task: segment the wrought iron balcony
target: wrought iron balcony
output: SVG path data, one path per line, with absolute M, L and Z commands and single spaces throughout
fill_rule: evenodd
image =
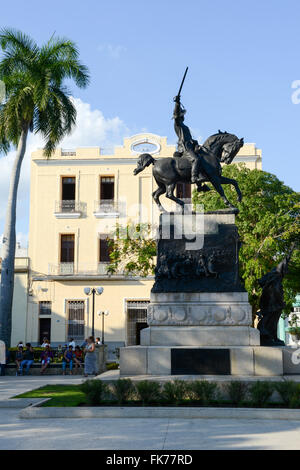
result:
M 95 217 L 103 217 L 108 216 L 115 217 L 119 216 L 119 211 L 120 209 L 118 201 L 112 200 L 101 200 L 99 201 L 95 201 L 94 208 L 94 213 Z
M 77 267 L 74 263 L 66 263 L 62 262 L 57 265 L 55 264 L 49 263 L 48 268 L 48 275 L 53 276 L 64 276 L 68 275 L 79 276 L 108 276 L 110 275 L 107 271 L 109 264 L 108 262 L 103 262 L 91 264 L 81 264 Z M 124 273 L 122 269 L 120 269 L 113 275 L 121 275 Z
M 80 202 L 73 200 L 61 200 L 59 201 L 55 201 L 55 211 L 54 213 L 57 218 L 79 218 L 82 214 L 86 212 L 86 203 Z

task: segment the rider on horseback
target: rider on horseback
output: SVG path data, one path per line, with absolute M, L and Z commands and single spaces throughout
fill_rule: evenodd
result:
M 199 146 L 197 141 L 193 139 L 190 131 L 188 127 L 184 123 L 184 116 L 186 111 L 183 107 L 180 102 L 180 95 L 178 95 L 174 98 L 175 106 L 173 114 L 174 122 L 174 128 L 176 133 L 178 137 L 178 152 L 182 155 L 184 155 L 191 164 L 191 183 L 195 183 L 199 184 L 207 178 L 199 170 L 201 156 L 196 151 Z

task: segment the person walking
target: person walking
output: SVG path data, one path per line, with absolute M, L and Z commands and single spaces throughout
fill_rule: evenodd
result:
M 34 361 L 34 351 L 31 345 L 31 343 L 26 343 L 26 349 L 24 353 L 20 368 L 20 375 L 24 374 L 23 373 L 23 369 L 26 365 L 26 375 L 30 374 L 29 373 L 29 370 Z
M 85 348 L 85 355 L 84 372 L 84 376 L 88 378 L 88 375 L 97 375 L 96 367 L 96 358 L 95 343 L 94 338 L 95 337 L 91 336 L 87 339 L 87 345 Z
M 73 351 L 72 345 L 69 345 L 68 349 L 66 350 L 65 351 L 63 356 L 62 367 L 63 375 L 67 374 L 66 373 L 66 369 L 68 363 L 69 364 L 70 374 L 71 376 L 72 374 L 73 365 L 74 355 L 75 355 Z

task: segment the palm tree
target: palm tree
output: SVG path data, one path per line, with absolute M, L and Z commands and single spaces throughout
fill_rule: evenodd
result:
M 11 334 L 12 305 L 14 282 L 14 263 L 16 240 L 15 230 L 17 194 L 21 167 L 26 148 L 27 137 L 30 132 L 40 133 L 45 140 L 44 153 L 46 157 L 50 157 L 56 146 L 63 137 L 71 132 L 76 120 L 76 110 L 70 98 L 70 91 L 64 86 L 65 79 L 72 79 L 78 87 L 85 88 L 89 81 L 88 69 L 80 63 L 78 50 L 75 44 L 69 39 L 52 37 L 46 44 L 40 47 L 28 36 L 19 31 L 11 29 L 2 29 L 0 33 L 0 45 L 4 54 L 0 63 L 0 78 L 4 83 L 6 91 L 6 96 L 0 107 L 0 151 L 7 153 L 12 146 L 17 149 L 11 176 L 3 241 L 0 304 L 0 337 L 9 347 Z

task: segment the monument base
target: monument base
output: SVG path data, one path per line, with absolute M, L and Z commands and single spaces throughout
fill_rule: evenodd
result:
M 205 214 L 161 214 L 157 247 L 157 264 L 155 272 L 155 282 L 151 291 L 150 302 L 147 309 L 147 327 L 140 332 L 141 346 L 130 346 L 120 349 L 120 376 L 148 375 L 153 376 L 195 376 L 199 375 L 272 376 L 283 376 L 283 355 L 281 347 L 260 347 L 260 332 L 252 326 L 252 308 L 248 301 L 248 295 L 240 281 L 238 257 L 240 244 L 234 213 L 215 213 Z
M 228 326 L 225 328 L 221 326 L 152 326 L 141 331 L 141 345 L 144 346 L 195 346 L 203 347 L 208 346 L 260 346 L 260 341 L 259 330 L 246 326 Z
M 131 346 L 120 349 L 120 376 L 126 376 L 149 375 L 155 376 L 166 375 L 174 376 L 179 375 L 224 375 L 247 376 L 278 376 L 283 375 L 283 356 L 282 348 L 253 346 L 230 346 L 226 347 L 218 346 L 217 347 L 211 346 L 200 347 L 194 346 Z

